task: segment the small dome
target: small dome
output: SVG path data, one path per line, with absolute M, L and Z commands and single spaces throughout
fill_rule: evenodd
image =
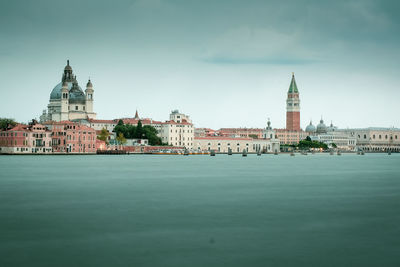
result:
M 315 126 L 312 124 L 312 121 L 309 122 L 311 123 L 307 126 L 305 131 L 310 133 L 314 133 L 316 130 Z
M 319 133 L 325 133 L 327 132 L 327 128 L 325 124 L 324 123 L 323 119 L 321 119 L 319 125 L 318 123 L 316 132 Z
M 93 86 L 90 79 L 89 79 L 87 83 L 86 87 L 93 87 Z
M 335 131 L 337 127 L 334 126 L 332 122 L 331 123 L 329 127 L 327 127 L 327 131 L 330 132 Z

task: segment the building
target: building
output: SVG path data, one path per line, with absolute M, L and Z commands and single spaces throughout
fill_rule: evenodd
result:
M 51 121 L 62 121 L 82 119 L 94 119 L 97 115 L 93 112 L 94 92 L 93 85 L 90 78 L 86 85 L 86 89 L 84 92 L 79 85 L 76 77 L 73 72 L 72 68 L 69 64 L 69 60 L 68 60 L 62 76 L 61 82 L 54 87 L 50 95 L 50 99 L 47 108 L 40 117 L 40 122 Z
M 333 132 L 329 132 L 316 135 L 310 136 L 311 140 L 316 141 L 323 143 L 324 143 L 329 146 L 328 147 L 332 148 L 335 146 L 339 149 L 343 151 L 354 151 L 356 150 L 357 142 L 356 138 L 352 137 L 345 133 L 336 131 L 331 131 Z
M 339 129 L 335 130 L 337 132 L 345 134 L 356 139 L 356 143 L 357 149 L 363 150 L 369 152 L 388 152 L 386 151 L 400 152 L 400 128 L 370 127 L 368 128 Z
M 236 153 L 241 153 L 244 149 L 248 152 L 255 152 L 259 151 L 268 152 L 272 152 L 279 151 L 279 140 L 263 139 L 244 138 L 238 137 L 211 136 L 210 136 L 206 137 L 194 137 L 194 149 L 205 151 L 214 151 L 223 153 L 227 153 L 229 149 Z
M 88 119 L 87 125 L 93 128 L 97 131 L 100 131 L 104 128 L 111 132 L 113 131 L 114 127 L 118 124 L 119 120 L 122 120 L 124 124 L 137 125 L 139 120 L 143 126 L 148 125 L 153 127 L 158 131 L 158 135 L 161 139 L 163 143 L 173 146 L 185 147 L 189 149 L 193 148 L 194 132 L 194 127 L 191 120 L 189 116 L 179 112 L 178 110 L 173 110 L 169 116 L 170 120 L 163 122 L 154 120 L 150 118 L 140 118 L 137 111 L 134 118 L 125 118 L 110 120 L 104 120 Z
M 320 122 L 316 127 L 312 124 L 312 120 L 306 128 L 306 132 L 308 136 L 310 136 L 311 140 L 321 142 L 326 144 L 331 148 L 335 146 L 339 149 L 345 151 L 355 151 L 357 143 L 357 141 L 355 137 L 343 132 L 338 131 L 338 127 L 334 126 L 332 122 L 331 122 L 330 126 L 326 126 L 323 119 L 321 118 Z
M 178 110 L 173 110 L 170 115 L 170 120 L 154 126 L 158 131 L 160 137 L 163 143 L 174 146 L 184 147 L 188 149 L 192 149 L 194 145 L 193 146 L 194 140 L 194 127 L 191 120 L 190 120 L 189 116 L 179 112 Z
M 303 140 L 307 137 L 307 133 L 303 131 L 292 131 L 285 129 L 274 129 L 275 133 L 277 139 L 279 139 L 281 144 L 297 144 L 302 140 Z
M 264 130 L 260 128 L 222 128 L 218 131 L 218 135 L 223 136 L 233 137 L 252 138 L 263 138 L 263 132 Z
M 53 148 L 53 153 L 76 153 L 89 154 L 96 153 L 97 150 L 96 145 L 96 141 L 97 137 L 96 132 L 94 129 L 78 123 L 69 121 L 63 121 L 59 122 L 51 122 L 52 133 L 51 138 L 51 144 Z
M 116 120 L 102 120 L 92 119 L 88 119 L 87 122 L 83 122 L 85 125 L 96 130 L 97 131 L 102 131 L 100 130 L 105 129 L 109 132 L 112 132 L 117 124 L 118 124 L 118 121 Z
M 289 131 L 301 131 L 300 124 L 300 102 L 299 93 L 295 79 L 294 73 L 292 73 L 292 79 L 289 88 L 287 96 L 286 107 L 287 112 L 286 113 L 286 129 Z
M 241 136 L 237 136 L 240 132 L 232 131 L 219 132 L 219 136 L 211 135 L 199 137 L 194 137 L 194 144 L 193 148 L 199 150 L 205 151 L 209 151 L 213 150 L 217 152 L 227 153 L 230 148 L 235 153 L 242 152 L 245 150 L 248 152 L 255 152 L 259 151 L 266 152 L 274 152 L 280 150 L 280 141 L 276 137 L 275 133 L 271 126 L 271 123 L 268 119 L 267 127 L 264 129 L 260 129 L 261 133 L 254 138 L 251 134 L 246 137 Z M 231 129 L 247 129 L 245 128 L 228 128 Z M 249 133 L 248 131 L 244 131 L 243 135 Z
M 306 139 L 307 134 L 301 129 L 300 124 L 300 104 L 299 91 L 295 79 L 294 73 L 292 73 L 292 77 L 289 88 L 287 93 L 286 108 L 286 129 L 274 129 L 276 136 L 280 141 L 281 144 L 298 144 L 300 140 Z
M 0 131 L 0 153 L 3 154 L 46 154 L 52 152 L 51 141 L 51 132 L 45 126 L 40 124 L 34 120 L 28 125 L 18 124 L 10 130 L 4 131 Z

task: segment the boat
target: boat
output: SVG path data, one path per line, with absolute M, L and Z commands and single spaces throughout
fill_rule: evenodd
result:
M 210 156 L 215 156 L 216 154 L 214 150 L 211 150 L 210 152 Z
M 245 149 L 243 149 L 242 155 L 243 157 L 247 157 L 247 150 Z
M 228 148 L 228 155 L 232 155 L 232 149 L 230 148 Z

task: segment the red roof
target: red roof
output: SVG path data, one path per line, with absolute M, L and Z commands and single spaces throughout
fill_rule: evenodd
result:
M 22 124 L 18 124 L 11 129 L 8 131 L 27 131 L 27 127 L 29 126 Z
M 239 141 L 246 140 L 254 140 L 251 138 L 239 138 L 233 137 L 217 136 L 208 136 L 206 137 L 194 137 L 195 140 L 235 140 Z
M 91 123 L 103 123 L 114 124 L 118 123 L 118 120 L 114 119 L 115 120 L 102 120 L 92 119 L 87 120 Z

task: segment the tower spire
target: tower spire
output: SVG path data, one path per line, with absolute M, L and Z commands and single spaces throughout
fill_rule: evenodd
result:
M 297 85 L 295 79 L 294 72 L 292 72 L 292 78 L 289 88 L 288 93 L 299 93 L 298 90 Z
M 139 119 L 139 117 L 137 109 L 136 108 L 135 118 L 134 116 L 135 119 Z

